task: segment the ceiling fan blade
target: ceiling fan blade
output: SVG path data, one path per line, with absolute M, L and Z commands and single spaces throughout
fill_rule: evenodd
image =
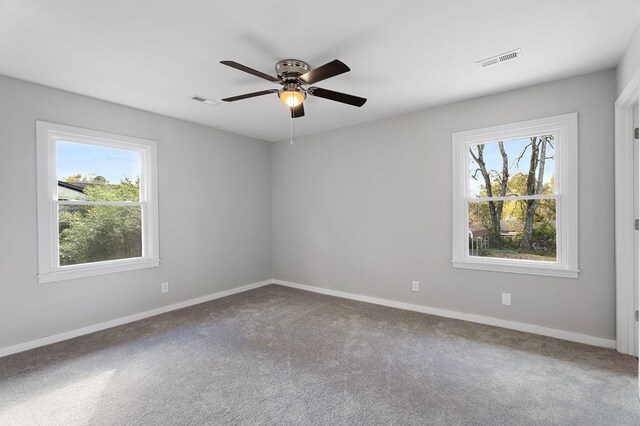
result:
M 312 84 L 338 75 L 350 71 L 350 68 L 346 64 L 336 59 L 310 71 L 298 77 L 303 81 L 308 84 Z
M 305 115 L 304 110 L 304 103 L 302 103 L 296 107 L 290 107 L 292 119 L 293 118 L 297 118 L 302 117 Z
M 237 62 L 225 60 L 220 62 L 220 63 L 228 66 L 245 72 L 264 79 L 272 82 L 279 83 L 279 81 L 277 78 L 267 74 L 238 63 Z
M 307 90 L 309 94 L 314 96 L 331 100 L 347 104 L 358 107 L 360 107 L 366 103 L 367 99 L 343 93 L 320 88 L 318 87 L 311 87 Z
M 278 92 L 278 90 L 276 89 L 272 89 L 268 90 L 264 90 L 262 91 L 249 93 L 232 97 L 221 99 L 222 101 L 227 102 L 231 102 L 245 99 L 260 96 Z

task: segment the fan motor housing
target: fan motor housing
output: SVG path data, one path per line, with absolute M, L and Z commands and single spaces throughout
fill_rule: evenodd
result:
M 310 66 L 306 62 L 296 59 L 286 59 L 278 62 L 275 67 L 275 70 L 279 78 L 286 82 L 289 81 L 297 81 L 299 76 L 306 73 L 310 70 Z

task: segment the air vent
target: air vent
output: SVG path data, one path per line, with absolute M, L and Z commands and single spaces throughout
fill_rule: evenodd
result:
M 476 62 L 479 68 L 485 68 L 502 63 L 506 61 L 512 60 L 517 58 L 521 56 L 521 49 L 517 49 L 512 51 L 508 52 Z
M 218 105 L 218 103 L 212 100 L 198 96 L 194 96 L 192 99 L 197 101 L 205 103 L 209 105 Z

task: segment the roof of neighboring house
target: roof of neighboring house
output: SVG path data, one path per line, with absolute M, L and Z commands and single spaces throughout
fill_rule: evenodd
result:
M 84 193 L 84 189 L 89 186 L 93 186 L 97 185 L 97 183 L 91 182 L 72 182 L 62 181 L 58 180 L 58 185 L 62 187 Z

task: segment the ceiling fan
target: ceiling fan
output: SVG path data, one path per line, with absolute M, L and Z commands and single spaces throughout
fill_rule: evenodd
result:
M 270 94 L 277 93 L 280 100 L 291 109 L 291 118 L 297 118 L 305 115 L 303 102 L 308 95 L 335 101 L 359 107 L 365 104 L 367 99 L 347 94 L 313 86 L 307 87 L 317 82 L 351 71 L 349 67 L 342 62 L 336 59 L 312 70 L 306 62 L 296 59 L 284 59 L 275 64 L 277 78 L 233 61 L 221 61 L 221 64 L 234 68 L 283 86 L 279 89 L 270 89 L 222 99 L 222 101 L 229 102 Z

